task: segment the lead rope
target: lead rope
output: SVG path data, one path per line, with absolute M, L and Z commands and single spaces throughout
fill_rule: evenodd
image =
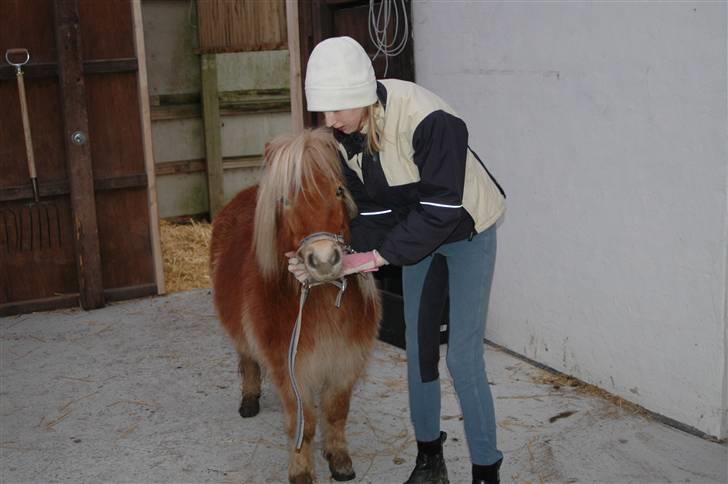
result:
M 288 370 L 292 388 L 296 399 L 296 420 L 295 447 L 297 451 L 301 448 L 303 437 L 304 418 L 302 397 L 298 388 L 295 377 L 295 361 L 301 328 L 303 307 L 307 299 L 310 288 L 316 285 L 324 284 L 323 282 L 315 283 L 310 283 L 307 281 L 302 284 L 299 302 L 299 308 L 290 341 L 288 353 Z M 347 285 L 346 279 L 342 277 L 339 281 L 327 281 L 339 288 L 335 303 L 336 307 L 340 307 L 342 297 Z

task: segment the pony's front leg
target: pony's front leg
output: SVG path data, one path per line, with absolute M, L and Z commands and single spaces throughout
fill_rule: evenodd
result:
M 283 407 L 286 420 L 286 427 L 290 448 L 288 475 L 290 484 L 309 484 L 315 482 L 315 476 L 312 449 L 316 426 L 316 415 L 312 396 L 307 392 L 303 392 L 303 411 L 304 421 L 302 445 L 299 450 L 295 448 L 296 428 L 297 419 L 296 400 L 294 393 L 290 388 L 290 379 L 284 383 L 285 388 L 281 393 Z
M 239 413 L 244 419 L 258 415 L 260 409 L 259 402 L 261 394 L 261 372 L 259 364 L 251 357 L 239 351 L 239 371 L 241 379 L 241 401 L 239 409 Z
M 345 387 L 332 387 L 330 383 L 324 387 L 321 401 L 322 411 L 322 428 L 324 440 L 323 453 L 328 462 L 330 471 L 334 480 L 339 481 L 347 481 L 355 478 L 355 473 L 346 440 L 345 429 L 348 416 L 353 385 Z

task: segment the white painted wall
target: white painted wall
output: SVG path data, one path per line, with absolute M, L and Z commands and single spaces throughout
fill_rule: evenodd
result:
M 420 1 L 413 3 L 416 80 L 441 95 L 469 122 L 471 145 L 481 153 L 508 194 L 508 210 L 499 232 L 499 250 L 487 337 L 526 356 L 601 387 L 656 412 L 713 435 L 726 437 L 726 322 L 728 226 L 728 172 L 726 74 L 726 2 L 466 2 Z

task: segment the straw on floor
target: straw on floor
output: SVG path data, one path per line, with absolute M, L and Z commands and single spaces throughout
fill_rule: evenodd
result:
M 209 243 L 211 235 L 211 223 L 192 221 L 185 223 L 174 223 L 163 220 L 160 225 L 164 272 L 167 293 L 186 291 L 192 289 L 211 287 L 208 267 L 209 251 Z

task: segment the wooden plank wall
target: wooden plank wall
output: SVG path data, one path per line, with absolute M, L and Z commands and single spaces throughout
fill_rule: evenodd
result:
M 7 20 L 0 30 L 0 53 L 11 47 L 26 47 L 31 54 L 25 80 L 41 203 L 32 202 L 14 68 L 0 62 L 0 105 L 3 109 L 0 139 L 0 315 L 73 305 L 80 299 L 83 308 L 95 308 L 107 301 L 156 293 L 159 271 L 155 265 L 158 240 L 152 236 L 148 179 L 154 172 L 147 173 L 139 103 L 139 84 L 131 0 L 0 0 L 0 19 Z M 83 132 L 84 141 L 71 142 L 76 132 Z
M 62 110 L 55 64 L 56 56 L 54 9 L 49 0 L 0 0 L 0 18 L 4 20 L 0 32 L 0 54 L 6 75 L 0 76 L 0 106 L 2 106 L 0 138 L 0 308 L 15 301 L 53 297 L 60 294 L 74 294 L 78 292 L 73 231 L 72 212 L 68 192 Z M 25 84 L 42 204 L 57 209 L 58 233 L 54 232 L 53 243 L 38 247 L 31 239 L 31 228 L 23 225 L 23 220 L 31 220 L 29 213 L 35 205 L 29 203 L 31 195 L 19 101 L 14 69 L 5 64 L 4 56 L 6 48 L 27 48 L 32 59 L 25 69 Z M 65 184 L 64 194 L 49 193 L 48 186 Z M 65 306 L 77 304 L 77 296 L 67 297 Z M 27 189 L 23 195 L 10 196 L 9 190 L 21 191 L 19 187 Z M 33 69 L 37 65 L 51 67 Z M 17 231 L 16 224 L 22 227 Z
M 287 49 L 287 34 L 285 0 L 239 0 L 235 1 L 225 0 L 205 0 L 198 3 L 198 23 L 200 46 L 200 53 L 216 53 L 250 51 L 275 50 Z
M 97 192 L 96 198 L 101 256 L 104 262 L 102 271 L 105 288 L 118 288 L 151 284 L 155 279 L 149 226 L 149 211 L 141 120 L 137 100 L 138 79 L 136 69 L 131 72 L 86 76 L 88 96 L 89 135 L 93 161 L 94 178 L 118 178 L 136 175 L 145 182 L 140 186 L 127 189 Z M 85 19 L 81 24 L 83 56 L 85 60 L 135 57 L 134 32 L 131 4 L 130 0 L 117 0 L 101 2 L 94 0 L 79 0 L 80 18 Z

